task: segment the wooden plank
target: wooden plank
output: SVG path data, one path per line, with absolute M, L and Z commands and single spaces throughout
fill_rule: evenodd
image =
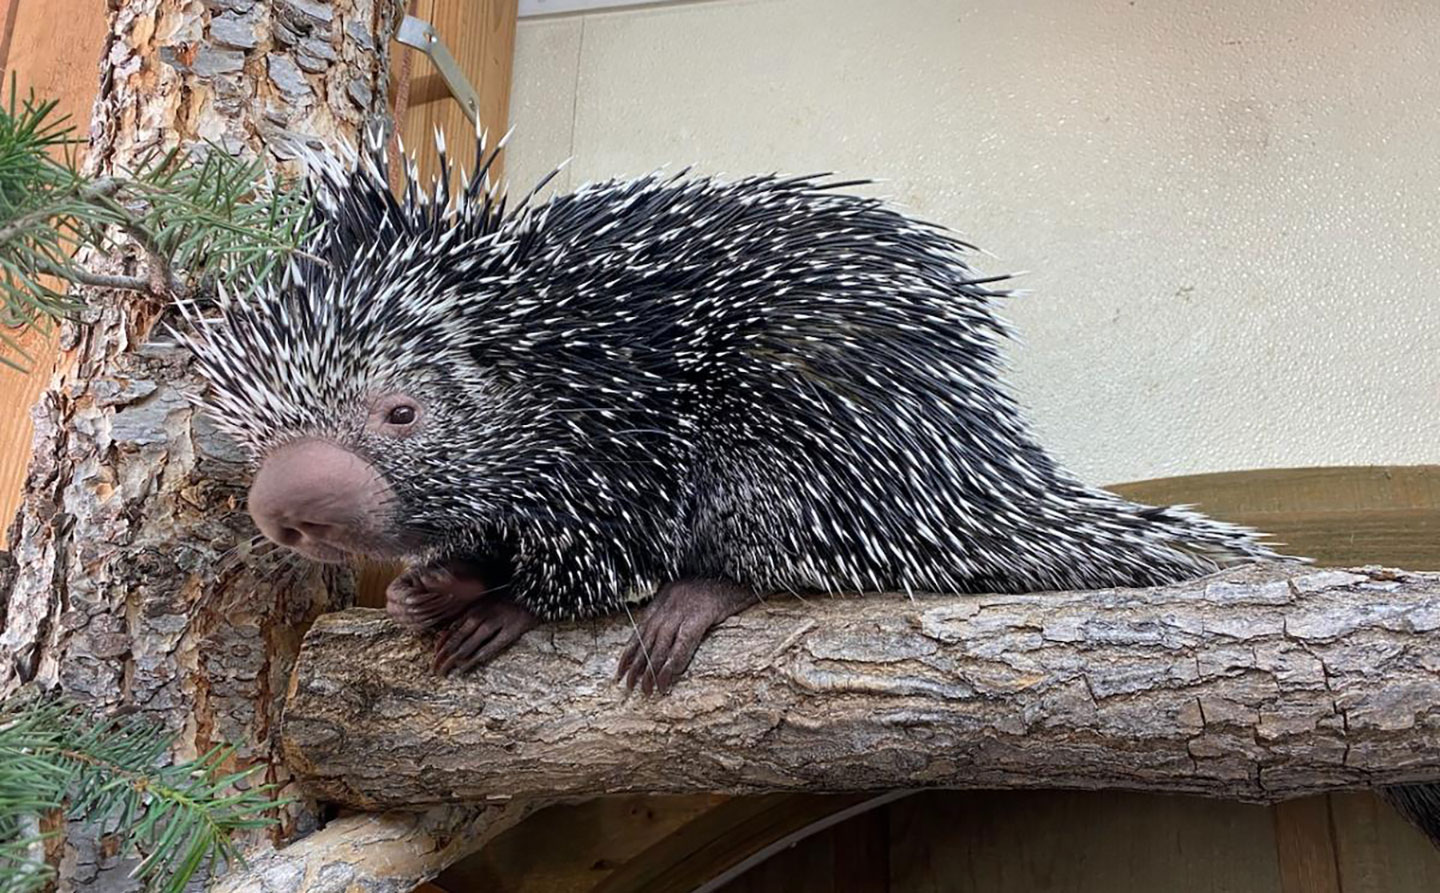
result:
M 0 0 L 0 71 L 7 72 L 6 83 L 8 87 L 8 70 L 9 50 L 13 37 L 13 27 L 17 17 L 20 0 Z
M 22 359 L 14 355 L 9 347 L 0 347 L 7 352 L 7 357 L 18 360 L 29 368 L 24 373 L 0 365 L 0 549 L 7 547 L 7 532 L 20 503 L 31 451 L 33 428 L 29 411 L 49 382 L 57 356 L 53 334 L 36 330 L 26 334 L 18 340 L 30 359 Z
M 1115 485 L 1109 488 L 1125 497 L 1152 504 L 1192 503 L 1215 517 L 1257 527 L 1284 543 L 1288 552 L 1313 558 L 1325 565 L 1381 564 L 1419 570 L 1440 570 L 1440 465 L 1417 466 L 1376 466 L 1262 470 L 1188 476 Z
M 1101 792 L 933 792 L 910 798 L 891 805 L 891 890 L 897 893 L 1104 893 L 1127 891 L 1281 893 L 1269 811 L 1263 807 L 1194 798 Z
M 103 55 L 108 26 L 105 0 L 0 0 L 5 17 L 0 34 L 0 67 L 4 72 L 4 89 L 8 92 L 12 72 L 22 93 L 33 87 L 38 97 L 57 100 L 59 113 L 69 115 L 80 137 L 86 133 L 99 85 L 99 60 Z M 32 427 L 29 410 L 48 383 L 58 355 L 53 335 L 33 330 L 19 340 L 31 359 L 24 361 L 28 374 L 0 366 L 0 548 L 5 548 L 6 531 L 18 506 L 31 451 Z M 56 21 L 64 21 L 65 27 L 56 27 Z
M 517 11 L 517 0 L 417 0 L 416 16 L 431 22 L 480 96 L 480 119 L 492 143 L 504 135 L 507 127 Z M 431 61 L 418 51 L 397 46 L 397 53 L 411 53 L 411 91 L 407 113 L 399 128 L 408 151 L 417 151 L 422 179 L 438 172 L 432 138 L 437 127 L 446 135 L 453 159 L 470 166 L 474 128 L 459 102 L 452 98 Z
M 435 882 L 449 891 L 494 890 L 509 893 L 587 893 L 626 862 L 726 799 L 711 795 L 621 796 L 594 800 L 577 805 L 548 807 L 494 839 L 480 852 L 447 869 Z
M 1340 887 L 1345 893 L 1433 893 L 1440 888 L 1440 851 L 1421 833 L 1402 818 L 1388 805 L 1372 794 L 1359 792 L 1330 795 Z
M 1273 807 L 1275 838 L 1282 890 L 1286 893 L 1341 893 L 1328 796 L 1314 796 L 1280 803 Z
M 356 604 L 363 607 L 383 608 L 385 604 L 385 593 L 389 583 L 405 568 L 402 562 L 384 562 L 362 559 L 358 563 Z

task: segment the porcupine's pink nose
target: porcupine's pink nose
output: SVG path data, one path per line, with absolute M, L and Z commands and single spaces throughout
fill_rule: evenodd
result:
M 349 553 L 366 551 L 366 542 L 376 538 L 391 490 L 382 475 L 369 463 L 352 452 L 325 440 L 306 440 L 281 447 L 264 459 L 248 494 L 248 508 L 255 523 L 267 538 L 319 561 L 339 561 Z

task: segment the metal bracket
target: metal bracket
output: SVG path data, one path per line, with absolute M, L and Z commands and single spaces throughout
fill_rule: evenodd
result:
M 459 102 L 472 123 L 479 124 L 479 96 L 441 39 L 438 33 L 430 23 L 415 17 L 406 15 L 400 25 L 396 38 L 400 43 L 418 50 L 430 58 L 452 94 Z

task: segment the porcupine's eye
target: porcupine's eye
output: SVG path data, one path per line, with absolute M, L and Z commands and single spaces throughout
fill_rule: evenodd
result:
M 396 437 L 406 436 L 414 430 L 422 415 L 422 410 L 419 404 L 407 396 L 400 394 L 391 394 L 377 401 L 373 406 L 367 427 L 373 432 Z
M 407 426 L 413 423 L 417 419 L 417 414 L 413 406 L 401 405 L 390 409 L 386 417 L 387 424 L 399 426 Z

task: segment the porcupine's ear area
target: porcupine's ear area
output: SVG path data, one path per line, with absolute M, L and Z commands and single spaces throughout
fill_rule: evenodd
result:
M 206 400 L 214 420 L 258 458 L 278 444 L 298 436 L 322 436 L 344 441 L 359 435 L 372 393 L 415 378 L 420 368 L 444 365 L 464 357 L 463 351 L 436 337 L 437 325 L 457 299 L 454 288 L 431 287 L 427 264 L 415 262 L 413 246 L 393 255 L 378 244 L 366 247 L 339 275 L 327 264 L 302 261 L 291 262 L 280 279 L 244 293 L 219 295 L 217 316 L 190 314 L 194 335 L 180 337 L 190 345 L 208 389 Z

